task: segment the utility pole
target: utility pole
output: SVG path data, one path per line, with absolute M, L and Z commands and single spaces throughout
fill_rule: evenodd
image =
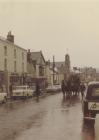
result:
M 54 76 L 55 72 L 54 74 L 55 68 L 55 57 L 53 55 L 53 86 L 54 84 L 55 74 Z

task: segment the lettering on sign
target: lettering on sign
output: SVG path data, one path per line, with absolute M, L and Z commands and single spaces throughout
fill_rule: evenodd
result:
M 93 110 L 91 109 L 96 109 L 97 108 L 97 104 L 95 103 L 91 105 L 90 109 Z
M 93 103 L 92 105 L 91 103 L 90 110 L 92 110 L 99 109 L 99 104 L 95 103 Z

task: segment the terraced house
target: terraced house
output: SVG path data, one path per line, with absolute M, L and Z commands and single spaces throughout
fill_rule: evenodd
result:
M 9 85 L 12 84 L 16 85 L 23 84 L 24 78 L 27 72 L 27 50 L 24 49 L 14 43 L 14 37 L 11 33 L 11 32 L 12 31 L 8 32 L 7 38 L 0 37 L 0 86 L 5 86 L 8 93 L 9 93 Z

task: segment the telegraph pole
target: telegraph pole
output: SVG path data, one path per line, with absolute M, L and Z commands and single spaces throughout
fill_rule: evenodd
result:
M 53 55 L 53 86 L 54 84 L 54 78 L 55 80 L 54 76 L 55 77 L 54 73 L 55 69 L 55 57 Z

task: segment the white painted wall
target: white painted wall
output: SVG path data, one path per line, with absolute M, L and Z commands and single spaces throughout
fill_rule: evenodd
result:
M 16 72 L 18 73 L 22 73 L 23 72 L 22 67 L 22 63 L 24 63 L 24 72 L 27 72 L 27 51 L 17 46 L 12 43 L 9 43 L 5 41 L 0 40 L 0 71 L 4 71 L 4 60 L 6 57 L 7 61 L 7 68 L 8 72 L 14 72 L 14 61 L 16 61 Z M 7 56 L 5 56 L 4 50 L 4 46 L 7 46 Z M 14 49 L 16 49 L 16 58 L 14 58 Z M 24 60 L 22 57 L 22 51 L 24 54 Z

